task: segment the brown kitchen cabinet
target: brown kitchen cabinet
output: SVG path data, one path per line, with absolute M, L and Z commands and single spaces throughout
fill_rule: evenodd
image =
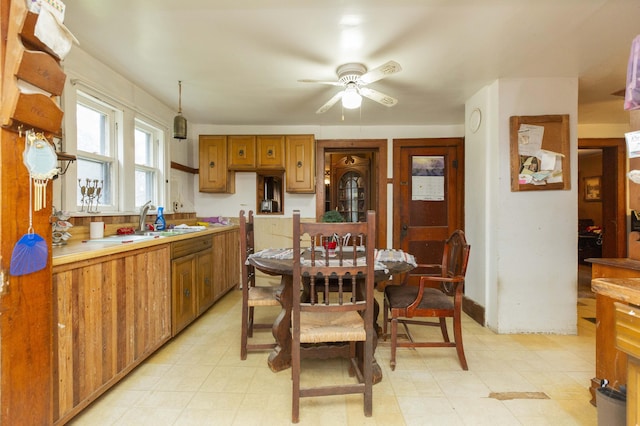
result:
M 214 295 L 215 301 L 219 299 L 232 289 L 238 287 L 240 278 L 239 230 L 235 229 L 224 232 L 213 234 L 213 248 L 214 284 Z
M 227 136 L 205 135 L 199 135 L 199 191 L 210 193 L 235 193 L 235 175 L 229 170 L 227 162 L 228 161 L 227 154 L 228 150 L 227 143 Z
M 55 424 L 64 424 L 171 338 L 171 310 L 169 245 L 165 244 L 116 254 L 98 257 L 53 267 L 52 273 L 53 287 L 53 354 L 54 360 L 53 383 L 53 419 Z
M 256 166 L 256 136 L 250 135 L 227 135 L 228 151 L 228 170 L 244 170 L 248 171 L 255 170 Z
M 210 235 L 175 242 L 171 244 L 172 308 L 172 334 L 175 335 L 196 319 L 198 315 L 210 307 L 213 302 L 212 289 L 213 264 L 212 259 L 212 239 Z
M 285 136 L 279 135 L 260 135 L 256 137 L 257 157 L 257 163 L 256 165 L 258 170 L 285 170 Z
M 285 164 L 286 184 L 286 191 L 292 193 L 315 193 L 315 140 L 313 135 L 288 135 L 285 137 L 286 145 L 286 160 Z
M 215 298 L 213 279 L 214 274 L 213 261 L 213 250 L 208 250 L 197 255 L 196 259 L 197 293 L 197 312 L 199 316 L 214 304 Z

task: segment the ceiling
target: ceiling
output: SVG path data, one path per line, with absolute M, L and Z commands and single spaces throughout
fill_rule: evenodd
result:
M 79 46 L 172 108 L 178 110 L 178 80 L 182 81 L 182 110 L 190 123 L 233 125 L 427 125 L 464 123 L 464 102 L 482 88 L 500 78 L 579 78 L 578 123 L 628 123 L 629 117 L 622 107 L 623 98 L 611 94 L 624 88 L 631 41 L 640 31 L 640 1 L 636 0 L 246 0 L 66 0 L 65 24 L 80 42 Z M 398 61 L 404 70 L 367 86 L 398 99 L 398 105 L 389 108 L 364 98 L 361 110 L 343 110 L 339 103 L 322 115 L 315 112 L 340 89 L 335 86 L 298 82 L 302 79 L 337 80 L 336 68 L 346 62 L 359 62 L 372 69 L 390 60 Z

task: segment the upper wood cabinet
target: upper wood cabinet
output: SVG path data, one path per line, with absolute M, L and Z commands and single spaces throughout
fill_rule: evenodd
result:
M 200 135 L 199 140 L 199 188 L 200 192 L 218 193 L 235 193 L 235 175 L 229 172 L 227 164 L 227 136 Z
M 257 170 L 285 170 L 285 136 L 279 135 L 256 136 L 257 154 Z
M 313 135 L 289 135 L 285 137 L 286 143 L 286 160 L 285 164 L 286 182 L 286 191 L 293 193 L 315 193 L 315 140 Z
M 228 168 L 231 170 L 254 170 L 256 166 L 256 137 L 252 135 L 247 136 L 243 135 L 227 135 L 228 145 Z

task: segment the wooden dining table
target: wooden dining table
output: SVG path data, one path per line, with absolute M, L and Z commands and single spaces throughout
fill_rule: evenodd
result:
M 246 261 L 265 274 L 282 277 L 276 296 L 283 308 L 274 321 L 273 334 L 277 344 L 268 357 L 268 364 L 271 370 L 275 372 L 281 371 L 291 367 L 291 353 L 292 345 L 291 322 L 292 299 L 294 290 L 293 281 L 293 256 L 287 256 L 287 249 L 270 249 L 268 254 L 266 249 L 249 257 Z M 404 253 L 404 256 L 397 256 L 392 260 L 387 259 L 378 261 L 379 266 L 375 271 L 375 284 L 388 281 L 392 275 L 406 273 L 415 268 L 415 262 L 412 256 Z M 382 380 L 382 370 L 375 360 L 374 356 L 373 372 L 373 380 L 376 384 Z M 377 324 L 379 309 L 377 301 L 374 310 L 374 330 L 382 330 Z M 308 289 L 304 289 L 299 295 L 303 298 L 308 297 Z M 374 335 L 374 355 L 378 336 Z M 358 354 L 362 352 L 358 347 Z M 398 251 L 394 253 L 403 253 Z

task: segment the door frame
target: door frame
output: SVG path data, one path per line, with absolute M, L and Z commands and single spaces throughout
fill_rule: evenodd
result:
M 376 201 L 375 205 L 376 217 L 376 232 L 377 236 L 376 247 L 381 248 L 387 248 L 387 186 L 388 182 L 387 175 L 387 139 L 338 139 L 334 140 L 316 140 L 316 220 L 319 221 L 324 212 L 325 200 L 325 190 L 323 177 L 325 168 L 325 152 L 337 152 L 370 151 L 375 153 L 371 166 L 371 170 L 373 186 L 372 191 L 376 191 Z
M 401 241 L 401 224 L 400 210 L 394 206 L 400 205 L 401 201 L 400 196 L 401 192 L 399 188 L 402 183 L 399 179 L 399 172 L 401 165 L 401 153 L 404 148 L 425 148 L 432 147 L 436 148 L 453 147 L 456 149 L 456 154 L 457 160 L 456 171 L 458 186 L 456 193 L 458 210 L 455 215 L 457 224 L 456 228 L 464 230 L 464 193 L 465 189 L 464 180 L 464 138 L 459 137 L 457 138 L 430 138 L 408 139 L 393 139 L 393 203 L 394 207 L 393 211 L 393 247 L 400 247 Z
M 614 241 L 609 240 L 604 243 L 602 256 L 612 258 L 625 258 L 627 254 L 627 216 L 626 205 L 627 201 L 626 194 L 626 143 L 624 138 L 578 138 L 578 149 L 602 149 L 603 170 L 607 170 L 607 173 L 602 173 L 602 187 L 603 201 L 602 205 L 603 223 L 603 239 L 614 237 Z M 612 234 L 606 224 L 613 224 L 616 229 Z

